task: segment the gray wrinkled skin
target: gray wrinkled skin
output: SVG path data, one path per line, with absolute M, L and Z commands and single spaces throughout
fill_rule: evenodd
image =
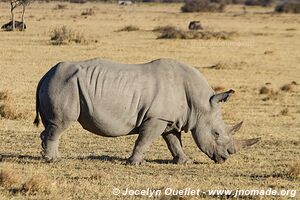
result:
M 94 59 L 80 62 L 65 62 L 59 63 L 48 71 L 40 81 L 37 90 L 37 116 L 34 123 L 38 125 L 38 114 L 39 112 L 45 129 L 41 134 L 43 150 L 42 154 L 47 161 L 56 161 L 59 157 L 58 147 L 61 134 L 72 123 L 78 121 L 84 129 L 101 136 L 114 137 L 132 134 L 138 134 L 132 154 L 128 161 L 131 164 L 139 164 L 143 162 L 143 155 L 154 140 L 162 136 L 166 142 L 175 163 L 188 163 L 192 161 L 183 153 L 181 139 L 181 131 L 191 131 L 194 139 L 200 150 L 216 162 L 220 163 L 226 160 L 230 154 L 235 152 L 234 143 L 230 133 L 226 132 L 226 127 L 223 122 L 220 109 L 217 103 L 226 100 L 232 91 L 216 95 L 203 75 L 195 69 L 170 59 L 160 59 L 144 64 L 120 64 L 105 60 Z

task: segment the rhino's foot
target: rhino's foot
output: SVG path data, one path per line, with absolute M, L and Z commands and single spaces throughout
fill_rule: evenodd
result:
M 43 158 L 47 162 L 57 162 L 61 160 L 61 158 L 58 149 L 58 141 L 44 140 L 42 140 L 42 149 L 41 154 Z
M 194 161 L 187 157 L 176 157 L 173 159 L 173 163 L 178 164 L 192 164 L 193 162 Z
M 61 160 L 61 158 L 58 152 L 54 152 L 50 153 L 44 150 L 42 151 L 41 152 L 42 158 L 47 162 L 51 163 L 52 162 L 57 162 Z
M 130 157 L 127 161 L 126 164 L 129 165 L 135 165 L 138 166 L 136 165 L 141 165 L 145 163 L 145 160 L 143 159 L 139 159 Z

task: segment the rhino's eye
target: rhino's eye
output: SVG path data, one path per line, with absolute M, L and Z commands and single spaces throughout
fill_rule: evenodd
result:
M 220 132 L 214 131 L 214 135 L 216 138 L 219 137 L 220 134 L 218 133 Z

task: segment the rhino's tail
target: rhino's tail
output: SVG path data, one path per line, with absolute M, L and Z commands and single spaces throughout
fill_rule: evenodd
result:
M 39 91 L 44 78 L 44 77 L 39 81 L 36 91 L 36 116 L 33 123 L 34 124 L 38 127 L 40 123 L 39 112 L 40 105 L 39 96 Z

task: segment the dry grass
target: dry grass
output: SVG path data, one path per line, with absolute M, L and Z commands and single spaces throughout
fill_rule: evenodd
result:
M 87 44 L 87 40 L 88 41 L 85 36 L 81 33 L 77 32 L 72 29 L 67 27 L 68 26 L 61 26 L 63 27 L 58 27 L 51 31 L 50 36 L 51 44 L 56 45 L 65 45 L 73 43 L 82 44 Z
M 0 172 L 0 187 L 3 187 L 2 192 L 5 191 L 9 192 L 12 195 L 21 195 L 19 194 L 26 196 L 31 195 L 33 196 L 38 194 L 39 193 L 46 194 L 44 195 L 49 195 L 51 192 L 56 186 L 54 181 L 50 182 L 46 176 L 40 174 L 30 175 L 26 177 L 19 172 L 18 170 L 2 169 Z
M 0 31 L 0 92 L 5 88 L 13 92 L 13 103 L 29 116 L 15 120 L 0 118 L 0 171 L 10 169 L 17 173 L 18 182 L 8 187 L 0 187 L 0 200 L 17 199 L 134 199 L 134 197 L 116 196 L 112 195 L 112 189 L 116 187 L 123 190 L 127 188 L 198 188 L 202 190 L 215 189 L 265 189 L 272 188 L 277 190 L 288 189 L 298 189 L 299 196 L 300 180 L 290 173 L 290 168 L 299 160 L 300 150 L 299 126 L 300 112 L 299 106 L 300 88 L 296 84 L 291 92 L 283 92 L 280 87 L 294 80 L 300 80 L 299 58 L 300 52 L 300 39 L 299 16 L 295 14 L 268 14 L 273 8 L 254 7 L 248 8 L 246 14 L 236 16 L 243 12 L 241 5 L 228 5 L 224 13 L 183 13 L 179 10 L 182 4 L 141 4 L 121 8 L 116 4 L 102 3 L 68 4 L 68 9 L 56 11 L 52 10 L 58 2 L 40 3 L 35 1 L 27 9 L 27 20 L 29 27 L 24 33 Z M 61 61 L 77 61 L 96 57 L 106 58 L 124 63 L 141 63 L 162 57 L 173 58 L 194 67 L 203 73 L 210 85 L 223 87 L 225 91 L 231 88 L 237 92 L 221 107 L 226 124 L 232 125 L 241 120 L 245 123 L 235 137 L 240 138 L 263 137 L 261 142 L 230 157 L 224 164 L 216 165 L 202 153 L 198 149 L 190 133 L 182 134 L 183 150 L 196 163 L 189 165 L 177 165 L 167 162 L 173 159 L 162 138 L 156 140 L 145 155 L 147 161 L 144 166 L 125 166 L 126 158 L 130 157 L 137 135 L 115 138 L 105 138 L 87 132 L 77 122 L 62 134 L 60 145 L 62 161 L 54 164 L 45 163 L 40 159 L 41 143 L 39 136 L 43 127 L 36 128 L 32 123 L 35 112 L 35 92 L 38 81 L 52 66 Z M 157 35 L 150 30 L 156 27 L 169 24 L 184 29 L 189 21 L 199 19 L 210 30 L 237 31 L 239 35 L 228 40 L 157 40 Z M 48 29 L 52 27 L 60 27 L 64 25 L 84 32 L 88 37 L 97 39 L 98 43 L 91 42 L 86 45 L 49 45 Z M 49 184 L 48 189 L 34 189 L 32 193 L 28 192 L 29 185 L 22 193 L 23 184 L 36 175 L 44 177 Z M 261 101 L 264 95 L 259 95 L 259 90 L 267 82 L 271 82 L 279 92 L 275 101 Z M 9 17 L 9 3 L 0 3 L 0 21 L 5 22 Z M 135 31 L 125 34 L 114 31 L 127 24 L 133 24 L 144 31 Z M 81 11 L 89 8 L 97 9 L 97 14 L 87 19 L 80 16 Z M 268 200 L 287 199 L 287 197 L 262 196 L 247 198 Z M 224 65 L 223 69 L 216 70 L 204 67 L 218 63 Z M 279 114 L 284 108 L 288 108 L 287 116 Z M 179 197 L 187 199 L 200 199 L 203 197 Z M 264 55 L 265 50 L 271 50 L 275 53 Z M 263 34 L 259 36 L 252 34 L 253 30 Z M 285 31 L 290 28 L 296 28 L 292 31 Z M 283 37 L 288 33 L 292 37 Z M 180 198 L 167 196 L 163 198 Z
M 218 92 L 225 91 L 226 88 L 222 86 L 214 86 L 212 87 L 215 92 Z
M 48 181 L 46 177 L 39 175 L 35 175 L 28 180 L 22 184 L 19 190 L 21 192 L 26 194 L 33 195 L 39 193 L 49 194 L 51 189 L 49 188 L 54 186 L 53 185 L 53 184 L 51 185 L 49 181 Z
M 16 184 L 19 180 L 19 178 L 17 177 L 15 172 L 11 170 L 0 170 L 0 186 L 2 187 L 9 188 Z
M 300 178 L 300 161 L 298 161 L 293 165 L 291 167 L 289 173 L 291 177 L 296 178 Z

